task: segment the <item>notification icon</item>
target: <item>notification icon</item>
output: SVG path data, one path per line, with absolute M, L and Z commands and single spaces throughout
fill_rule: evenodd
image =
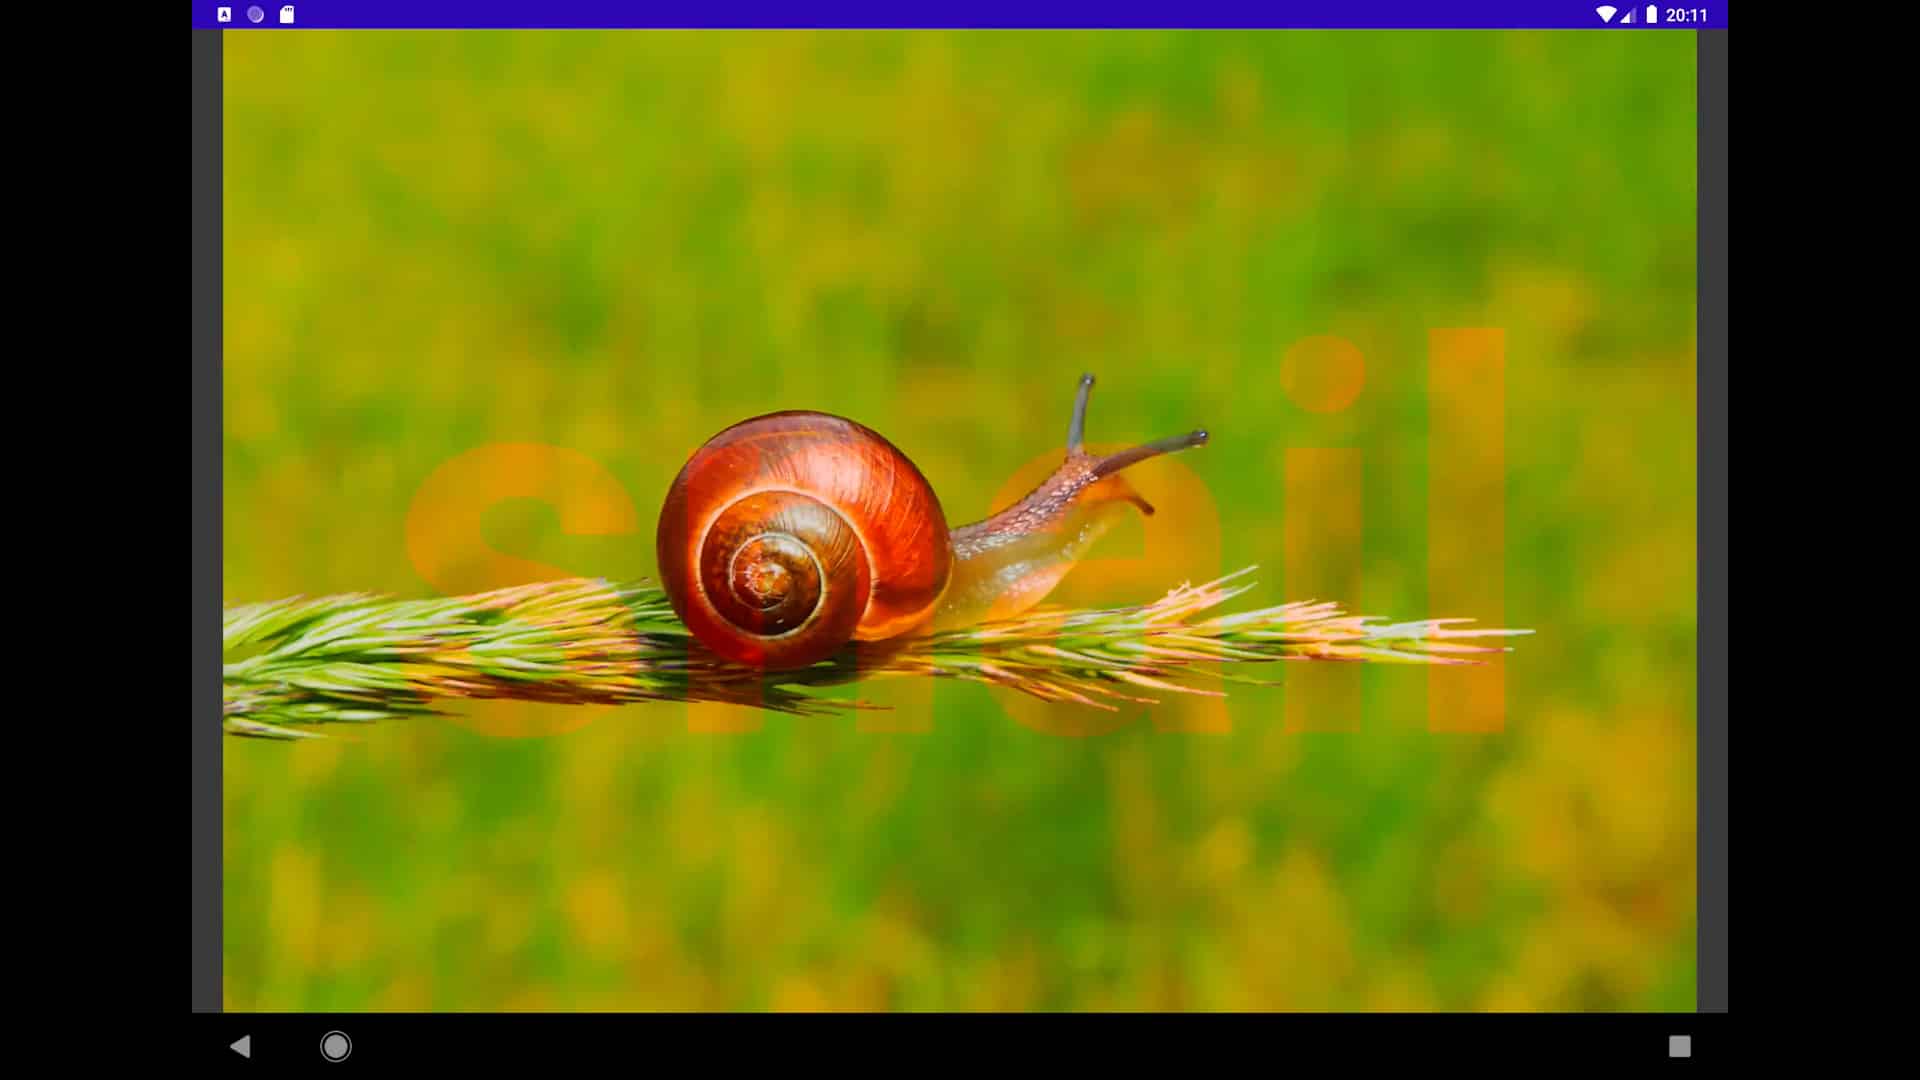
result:
M 223 24 L 232 22 L 232 10 L 230 6 L 220 6 L 216 8 L 216 21 Z

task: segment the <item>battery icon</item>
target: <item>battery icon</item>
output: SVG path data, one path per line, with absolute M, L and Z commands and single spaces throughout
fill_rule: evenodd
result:
M 1645 23 L 1649 25 L 1656 23 L 1658 18 L 1658 9 L 1656 5 L 1651 4 L 1647 6 L 1645 16 Z

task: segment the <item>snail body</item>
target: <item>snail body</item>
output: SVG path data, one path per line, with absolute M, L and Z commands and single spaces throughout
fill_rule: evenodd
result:
M 721 431 L 691 455 L 670 487 L 657 526 L 657 548 L 662 584 L 675 611 L 700 643 L 723 658 L 770 670 L 803 667 L 828 657 L 851 641 L 876 642 L 1018 614 L 1042 600 L 1079 557 L 1130 505 L 1149 515 L 1154 510 L 1118 473 L 1147 457 L 1206 443 L 1208 433 L 1199 431 L 1099 457 L 1084 450 L 1084 420 L 1093 378 L 1082 376 L 1069 432 L 1066 458 L 1048 479 L 1012 507 L 979 522 L 952 529 L 933 487 L 909 458 L 878 433 L 852 420 L 820 412 L 784 411 L 751 418 Z

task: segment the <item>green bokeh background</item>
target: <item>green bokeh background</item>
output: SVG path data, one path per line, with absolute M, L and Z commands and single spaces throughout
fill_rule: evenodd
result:
M 1046 734 L 981 687 L 876 688 L 905 721 L 755 719 L 730 710 L 635 706 L 573 724 L 531 712 L 411 723 L 312 744 L 225 744 L 225 1007 L 235 1010 L 1030 1009 L 1691 1010 L 1694 999 L 1695 40 L 1686 33 L 1443 34 L 307 33 L 225 36 L 225 600 L 362 590 L 433 594 L 407 549 L 408 509 L 430 475 L 467 451 L 509 442 L 564 447 L 616 479 L 638 524 L 627 536 L 571 536 L 550 501 L 502 499 L 483 516 L 486 545 L 572 574 L 651 575 L 653 513 L 685 454 L 725 423 L 774 408 L 825 408 L 879 427 L 921 465 L 956 520 L 980 516 L 1015 471 L 1059 447 L 1076 374 L 1098 372 L 1091 436 L 1129 442 L 1207 425 L 1214 443 L 1136 481 L 1157 502 L 1203 487 L 1218 522 L 1187 510 L 1127 524 L 1104 543 L 1112 560 L 1176 551 L 1167 571 L 1196 579 L 1259 563 L 1260 603 L 1302 598 L 1283 573 L 1286 524 L 1327 493 L 1280 483 L 1293 448 L 1351 447 L 1365 463 L 1359 595 L 1330 598 L 1384 616 L 1464 615 L 1540 631 L 1506 659 L 1506 725 L 1489 735 L 1431 732 L 1424 669 L 1358 668 L 1358 711 L 1308 731 L 1283 716 L 1288 689 L 1235 688 L 1226 732 L 1172 732 L 1136 711 L 1091 738 Z M 1492 326 L 1506 331 L 1504 611 L 1429 610 L 1429 535 L 1431 478 L 1454 464 L 1429 453 L 1428 331 Z M 1365 356 L 1365 388 L 1349 408 L 1316 413 L 1284 362 L 1296 341 L 1332 333 Z M 1063 603 L 1139 601 L 1138 586 L 1088 574 L 1055 594 Z

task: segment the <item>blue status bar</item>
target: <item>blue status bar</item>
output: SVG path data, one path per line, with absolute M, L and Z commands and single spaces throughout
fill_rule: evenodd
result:
M 1580 29 L 1612 31 L 1726 29 L 1724 4 L 1697 7 L 1506 0 L 1322 0 L 1316 3 L 1265 3 L 1189 0 L 1163 4 L 1091 2 L 1042 4 L 1004 0 L 952 0 L 948 2 L 888 3 L 877 0 L 836 0 L 799 5 L 764 2 L 655 4 L 598 0 L 313 0 L 288 4 L 213 3 L 194 0 L 194 28 L 235 30 L 392 29 L 986 28 L 1518 29 Z

